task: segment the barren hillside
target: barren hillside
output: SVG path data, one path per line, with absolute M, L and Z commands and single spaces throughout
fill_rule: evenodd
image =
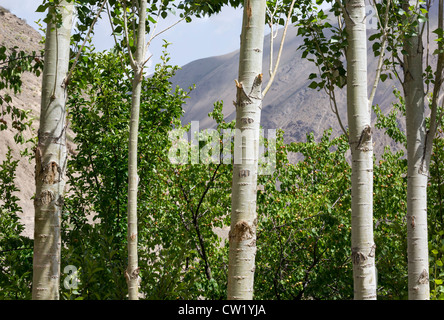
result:
M 25 21 L 19 18 L 0 6 L 0 46 L 5 46 L 11 50 L 16 47 L 29 53 L 33 51 L 38 51 L 44 47 L 40 42 L 42 38 L 38 31 L 29 26 Z M 25 233 L 27 236 L 32 237 L 34 220 L 34 210 L 33 203 L 31 199 L 35 192 L 34 173 L 34 161 L 30 162 L 25 159 L 21 159 L 16 174 L 17 185 L 20 190 L 20 204 L 23 210 L 22 218 L 26 228 Z M 14 105 L 25 110 L 30 110 L 33 117 L 38 120 L 40 105 L 40 97 L 41 79 L 30 73 L 25 73 L 22 79 L 23 83 L 21 94 L 16 95 L 12 95 Z M 21 147 L 16 144 L 13 138 L 15 133 L 9 129 L 4 131 L 0 131 L 0 161 L 4 160 L 8 146 L 12 148 L 14 158 L 19 160 Z M 26 137 L 30 138 L 36 134 L 38 121 L 34 121 L 33 128 L 35 132 L 26 132 Z

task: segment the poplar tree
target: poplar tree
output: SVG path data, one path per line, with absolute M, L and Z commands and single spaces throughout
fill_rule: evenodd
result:
M 133 71 L 131 102 L 131 116 L 129 130 L 128 171 L 128 204 L 127 221 L 128 227 L 127 231 L 128 251 L 128 265 L 125 274 L 128 286 L 128 298 L 131 300 L 138 300 L 139 284 L 138 247 L 138 230 L 137 225 L 138 221 L 137 212 L 137 203 L 138 185 L 139 179 L 137 169 L 138 140 L 139 128 L 139 119 L 141 98 L 142 82 L 144 74 L 144 67 L 147 61 L 145 59 L 145 48 L 147 4 L 147 0 L 143 0 L 134 8 L 138 14 L 138 23 L 137 32 L 134 36 L 136 39 L 136 48 L 134 56 L 129 45 L 129 38 L 127 28 L 127 23 L 125 18 L 125 31 L 131 67 Z M 124 7 L 124 14 L 126 18 L 126 7 Z
M 236 121 L 233 174 L 232 181 L 232 198 L 231 225 L 229 236 L 228 290 L 227 295 L 229 300 L 250 300 L 253 296 L 253 290 L 256 248 L 256 235 L 257 217 L 256 206 L 258 162 L 260 119 L 262 102 L 262 64 L 266 0 L 245 0 L 244 4 L 239 63 L 239 77 L 236 83 L 237 94 L 235 103 L 236 109 Z
M 35 215 L 32 299 L 37 300 L 59 300 L 60 262 L 61 239 L 60 234 L 60 224 L 65 188 L 65 172 L 67 160 L 66 135 L 66 113 L 67 85 L 66 78 L 68 73 L 73 9 L 73 3 L 63 0 L 58 4 L 52 3 L 48 8 L 49 12 L 46 33 L 40 117 L 40 125 L 38 133 L 38 143 L 35 153 L 35 170 L 36 192 L 34 201 Z
M 438 124 L 443 115 L 438 113 L 438 101 L 441 89 L 444 58 L 442 41 L 443 23 L 443 1 L 439 0 L 438 28 L 435 32 L 438 36 L 437 62 L 433 85 L 433 92 L 430 102 L 431 111 L 429 125 L 426 122 L 425 100 L 426 96 L 423 75 L 425 71 L 423 65 L 424 61 L 423 26 L 426 17 L 420 1 L 402 1 L 402 7 L 404 14 L 403 20 L 407 28 L 402 35 L 403 39 L 403 49 L 402 64 L 404 78 L 402 84 L 405 100 L 408 172 L 407 173 L 407 243 L 408 265 L 408 294 L 409 300 L 428 300 L 430 296 L 427 212 L 427 189 L 431 155 Z
M 347 40 L 347 113 L 349 129 L 349 141 L 352 158 L 352 197 L 351 210 L 352 236 L 351 243 L 354 285 L 354 298 L 361 300 L 376 299 L 375 247 L 373 236 L 373 150 L 370 108 L 367 96 L 367 46 L 365 0 L 347 0 L 343 16 L 346 24 Z
M 387 28 L 388 8 L 385 13 L 385 21 L 383 21 L 379 5 L 377 11 L 378 21 L 381 26 L 380 56 L 372 89 L 369 96 L 367 90 L 368 83 L 366 17 L 366 5 L 364 0 L 337 0 L 333 1 L 316 1 L 317 5 L 333 2 L 332 12 L 339 18 L 337 24 L 334 28 L 329 22 L 324 22 L 328 17 L 324 12 L 311 5 L 307 5 L 308 18 L 301 21 L 298 34 L 304 36 L 304 44 L 300 47 L 304 50 L 303 58 L 310 54 L 315 55 L 315 63 L 319 69 L 319 75 L 312 73 L 308 79 L 322 78 L 319 82 L 313 81 L 308 87 L 324 89 L 329 96 L 332 110 L 336 115 L 340 126 L 344 133 L 348 137 L 351 154 L 352 167 L 351 188 L 351 259 L 353 266 L 354 298 L 359 300 L 376 299 L 376 280 L 375 257 L 376 248 L 373 233 L 373 148 L 371 120 L 371 108 L 378 84 L 381 78 L 381 72 L 384 60 L 384 53 L 387 43 Z M 340 117 L 334 88 L 341 88 L 347 85 L 347 109 L 348 131 L 343 124 Z M 333 34 L 328 36 L 324 34 L 324 29 Z M 343 66 L 343 55 L 346 61 L 346 70 Z M 390 6 L 391 1 L 387 1 L 386 6 Z

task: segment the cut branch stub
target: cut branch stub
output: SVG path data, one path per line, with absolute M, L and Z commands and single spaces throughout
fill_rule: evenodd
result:
M 236 80 L 235 80 L 237 91 L 236 101 L 235 105 L 238 107 L 245 107 L 245 106 L 253 103 L 252 101 L 246 93 L 243 87 L 242 83 L 241 83 Z
M 247 240 L 252 238 L 253 236 L 253 230 L 246 220 L 241 220 L 237 222 L 232 230 L 230 230 L 229 234 L 229 238 L 237 242 Z
M 261 100 L 262 100 L 262 94 L 261 85 L 262 87 L 263 73 L 259 74 L 255 77 L 251 91 L 249 95 L 249 97 L 254 99 Z
M 124 274 L 127 281 L 137 279 L 140 271 L 140 268 L 138 267 L 133 270 L 134 271 L 128 272 L 128 269 L 125 270 Z
M 237 102 L 233 103 L 237 106 L 244 107 L 253 103 L 252 99 L 258 100 L 262 100 L 262 93 L 261 89 L 263 77 L 262 73 L 256 76 L 253 82 L 253 84 L 249 94 L 246 93 L 242 84 L 242 83 L 235 80 L 237 91 L 237 97 L 236 95 Z

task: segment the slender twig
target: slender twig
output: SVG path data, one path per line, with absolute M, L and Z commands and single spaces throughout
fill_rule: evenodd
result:
M 122 3 L 124 14 L 123 16 L 124 20 L 124 31 L 126 40 L 126 44 L 129 56 L 130 64 L 133 69 L 133 70 L 137 69 L 136 63 L 133 56 L 129 42 L 129 38 L 128 27 L 127 17 L 126 10 L 127 10 L 126 6 L 122 0 L 121 4 Z
M 426 168 L 428 168 L 434 140 L 436 133 L 438 123 L 440 123 L 442 114 L 438 114 L 438 100 L 440 97 L 439 93 L 440 93 L 443 81 L 444 59 L 444 46 L 441 40 L 438 44 L 438 51 L 439 49 L 435 78 L 433 94 L 432 98 L 430 120 L 430 126 L 428 132 L 426 133 L 425 140 L 424 152 L 423 157 L 421 161 L 420 172 L 427 172 Z M 441 30 L 443 30 L 444 22 L 444 17 L 443 6 L 444 0 L 439 0 L 438 27 Z
M 133 35 L 135 40 L 135 47 L 137 47 L 138 43 L 138 38 L 136 34 L 137 30 L 136 25 L 136 20 L 134 17 L 132 20 L 131 18 L 131 23 L 133 31 Z M 131 8 L 133 17 L 138 16 L 140 16 L 134 11 L 136 10 L 134 4 L 134 0 L 132 0 L 132 3 Z
M 270 20 L 268 24 L 270 28 L 270 50 L 269 69 L 269 75 L 271 76 L 273 72 L 273 55 L 274 49 L 273 51 L 274 43 L 274 39 L 278 34 L 278 30 L 276 30 L 276 34 L 275 35 L 273 30 L 274 26 L 274 19 L 273 19 L 277 11 L 278 6 L 276 2 L 276 5 L 273 12 L 269 9 L 269 8 L 267 3 L 266 9 L 268 16 L 269 14 Z
M 161 34 L 165 32 L 173 27 L 182 21 L 187 17 L 185 16 L 183 17 L 171 25 L 167 27 L 161 31 L 156 34 L 154 34 L 154 32 L 157 27 L 157 23 L 156 23 L 153 31 L 151 36 L 146 45 L 147 50 L 150 45 L 152 40 Z M 144 61 L 143 65 L 144 65 L 148 62 L 151 57 L 151 56 Z
M 378 60 L 378 64 L 374 81 L 372 89 L 370 96 L 368 100 L 368 106 L 370 110 L 372 105 L 376 94 L 376 90 L 380 81 L 382 68 L 384 60 L 385 52 L 386 47 L 388 42 L 387 40 L 388 36 L 387 32 L 388 30 L 389 11 L 391 3 L 391 0 L 388 0 L 387 6 L 384 18 L 385 22 L 383 29 L 383 39 L 381 47 L 380 56 Z M 379 23 L 381 27 L 383 26 L 376 6 L 375 2 L 373 1 Z
M 282 54 L 283 48 L 284 43 L 288 27 L 289 23 L 290 25 L 291 18 L 293 11 L 295 0 L 292 0 L 287 17 L 287 21 L 286 21 L 279 49 L 275 67 L 273 71 L 267 84 L 267 85 L 262 93 L 262 95 L 263 99 L 269 90 L 273 82 L 277 72 L 278 66 L 279 68 L 280 59 Z
M 147 44 L 148 47 L 149 45 L 154 38 L 156 38 L 156 37 L 170 29 L 182 21 L 187 17 L 185 16 L 183 17 L 171 25 L 167 27 L 161 31 L 154 35 L 150 38 Z
M 429 60 L 430 42 L 430 29 L 429 12 L 431 4 L 430 5 L 430 0 L 427 0 L 426 4 L 427 8 L 427 15 L 426 13 L 427 19 L 426 23 L 427 25 L 427 39 L 426 58 L 426 66 L 429 66 Z M 426 96 L 427 96 L 429 92 L 429 88 L 430 82 L 427 82 L 426 86 L 427 88 L 425 95 Z
M 101 6 L 96 15 L 92 23 L 84 40 L 84 41 L 79 49 L 75 58 L 72 66 L 65 80 L 65 85 L 66 87 L 69 83 L 70 79 L 77 64 L 80 56 L 84 47 L 89 39 L 89 38 L 94 26 L 98 19 L 104 7 L 108 0 L 104 0 L 101 5 Z
M 113 24 L 111 15 L 108 3 L 106 0 L 107 15 L 108 14 L 110 24 L 112 31 L 113 36 L 115 44 L 117 45 L 118 44 L 117 39 L 115 33 L 114 24 Z M 127 77 L 129 80 L 130 78 L 130 77 L 125 67 L 124 66 L 122 58 L 120 54 L 121 53 L 119 50 L 119 57 L 121 64 L 122 69 Z
M 333 103 L 334 108 L 333 112 L 336 116 L 338 120 L 340 127 L 347 139 L 348 141 L 349 139 L 349 137 L 347 132 L 343 124 L 338 110 L 337 101 L 335 95 L 335 90 L 331 88 L 330 93 L 327 94 L 330 96 L 330 105 L 331 107 Z

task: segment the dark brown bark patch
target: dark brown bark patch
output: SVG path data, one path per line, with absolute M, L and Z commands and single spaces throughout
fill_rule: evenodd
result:
M 247 15 L 247 27 L 251 26 L 250 25 L 250 21 L 252 16 L 252 11 L 251 2 L 252 1 L 248 0 L 246 2 L 246 7 L 245 7 Z
M 60 181 L 60 170 L 58 165 L 54 162 L 50 162 L 44 169 L 43 176 L 43 181 L 48 184 L 54 184 Z
M 357 265 L 367 260 L 369 256 L 370 257 L 374 257 L 375 256 L 375 252 L 376 246 L 375 244 L 371 247 L 370 251 L 367 256 L 360 251 L 359 252 L 357 248 L 352 248 L 352 253 L 351 258 L 354 265 Z
M 47 205 L 51 203 L 54 199 L 55 198 L 53 193 L 51 191 L 47 190 L 43 190 L 40 195 L 39 199 L 41 204 L 43 205 Z
M 366 260 L 367 258 L 362 252 L 358 251 L 353 251 L 352 249 L 352 261 L 354 265 L 357 265 Z
M 250 225 L 244 220 L 240 220 L 240 221 L 236 223 L 236 224 L 232 230 L 230 230 L 229 235 L 230 239 L 234 240 L 235 241 L 242 241 L 253 238 L 253 231 Z

